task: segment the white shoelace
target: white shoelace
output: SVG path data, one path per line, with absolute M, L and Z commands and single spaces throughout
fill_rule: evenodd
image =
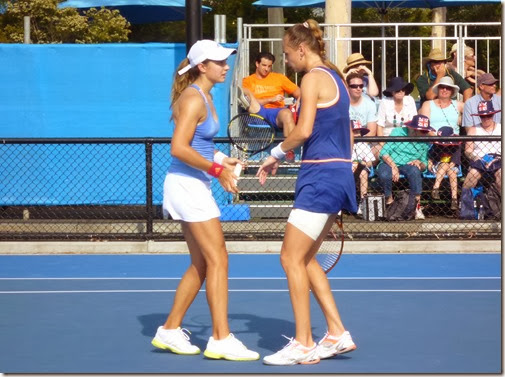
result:
M 188 329 L 184 328 L 180 328 L 179 330 L 179 334 L 181 334 L 185 339 L 185 340 L 189 342 L 190 339 L 189 334 L 191 334 L 191 333 Z

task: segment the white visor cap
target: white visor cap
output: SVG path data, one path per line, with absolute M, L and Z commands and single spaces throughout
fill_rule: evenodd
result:
M 189 64 L 177 72 L 180 76 L 185 73 L 192 68 L 205 61 L 206 60 L 221 61 L 225 60 L 232 54 L 236 53 L 236 50 L 231 48 L 226 48 L 222 46 L 216 42 L 212 40 L 199 40 L 192 46 L 187 56 L 189 60 Z

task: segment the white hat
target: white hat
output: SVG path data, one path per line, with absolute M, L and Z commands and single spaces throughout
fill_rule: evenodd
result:
M 180 76 L 185 73 L 192 68 L 205 61 L 205 60 L 222 61 L 227 59 L 231 54 L 236 53 L 236 50 L 231 48 L 226 48 L 220 45 L 216 42 L 212 40 L 199 40 L 192 46 L 187 56 L 189 60 L 189 64 L 177 72 Z
M 457 93 L 459 90 L 459 86 L 455 85 L 454 82 L 452 78 L 448 76 L 445 76 L 441 78 L 439 82 L 432 87 L 432 90 L 434 94 L 438 96 L 438 86 L 441 85 L 447 86 L 453 88 L 455 93 Z

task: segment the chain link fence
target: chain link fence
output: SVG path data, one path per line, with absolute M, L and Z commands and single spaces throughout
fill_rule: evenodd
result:
M 0 240 L 106 240 L 183 240 L 179 223 L 163 216 L 162 206 L 164 177 L 171 160 L 169 138 L 139 139 L 3 139 L 0 148 Z M 355 173 L 357 198 L 361 205 L 358 214 L 344 213 L 345 234 L 348 239 L 450 239 L 501 238 L 501 217 L 490 209 L 488 194 L 493 190 L 498 194 L 501 207 L 501 157 L 495 154 L 501 146 L 500 136 L 478 137 L 459 136 L 437 140 L 456 143 L 461 153 L 461 162 L 453 166 L 429 151 L 426 157 L 428 168 L 414 179 L 400 169 L 399 177 L 389 180 L 387 171 L 382 166 L 379 149 L 390 143 L 396 148 L 419 143 L 434 148 L 429 137 L 397 137 L 393 138 L 367 137 L 355 139 Z M 300 164 L 301 151 L 299 147 L 292 162 L 283 162 L 277 176 L 270 178 L 264 186 L 258 183 L 255 174 L 261 160 L 268 152 L 252 157 L 239 182 L 240 193 L 235 195 L 225 192 L 214 179 L 212 189 L 222 212 L 221 218 L 226 238 L 236 240 L 280 240 L 284 234 L 285 223 L 293 202 L 295 181 Z M 412 220 L 390 221 L 385 220 L 390 198 L 384 194 L 390 184 L 393 199 L 405 189 L 412 189 L 415 179 L 421 179 L 420 205 L 418 209 L 423 213 Z M 461 218 L 461 194 L 471 201 L 473 214 L 465 219 Z M 215 145 L 225 153 L 235 155 L 226 138 L 218 138 Z M 493 165 L 493 170 L 482 172 L 480 157 L 495 159 L 484 163 Z M 371 151 L 375 158 L 372 162 L 360 157 Z M 440 177 L 438 191 L 434 190 L 438 170 Z M 456 206 L 453 200 L 456 192 L 457 198 Z

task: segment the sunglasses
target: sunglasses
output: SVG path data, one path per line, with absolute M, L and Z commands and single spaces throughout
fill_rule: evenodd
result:
M 355 89 L 362 89 L 364 88 L 364 84 L 350 84 L 349 87 Z
M 449 86 L 441 85 L 439 85 L 438 88 L 440 89 L 451 90 L 451 92 L 453 88 Z

